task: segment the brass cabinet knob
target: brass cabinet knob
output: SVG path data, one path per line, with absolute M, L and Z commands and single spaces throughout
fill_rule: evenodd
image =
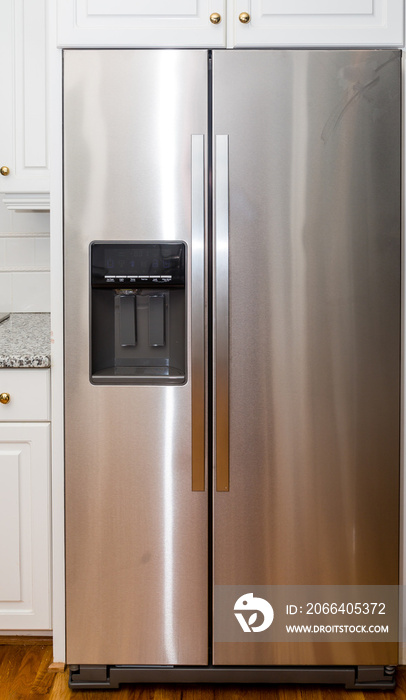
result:
M 1 175 L 6 176 L 8 176 L 10 172 L 10 169 L 6 166 L 2 166 L 0 169 L 0 171 Z
M 10 399 L 10 397 L 9 393 L 4 392 L 0 394 L 0 403 L 5 404 L 9 403 Z
M 239 16 L 239 21 L 244 24 L 246 24 L 250 22 L 250 14 L 246 12 L 242 12 Z
M 210 22 L 214 24 L 219 24 L 221 21 L 221 15 L 218 13 L 215 12 L 210 15 Z

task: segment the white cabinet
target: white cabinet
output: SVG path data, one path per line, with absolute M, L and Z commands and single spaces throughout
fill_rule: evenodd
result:
M 233 0 L 234 9 L 232 21 L 229 14 L 228 22 L 233 21 L 233 42 L 235 46 L 354 46 L 403 46 L 403 0 Z M 251 19 L 243 24 L 239 18 L 242 13 L 248 13 Z
M 162 47 L 225 46 L 225 8 L 226 0 L 59 0 L 58 9 L 58 45 L 63 47 L 92 46 L 102 47 L 119 46 L 139 47 L 158 46 Z
M 403 42 L 403 0 L 112 0 L 58 0 L 58 45 L 62 47 L 112 47 L 169 47 L 212 47 L 333 46 L 401 46 Z M 213 13 L 221 18 L 217 24 L 212 23 Z
M 26 193 L 32 196 L 27 197 L 27 209 L 49 209 L 49 170 L 47 100 L 47 20 L 46 13 L 48 0 L 8 0 L 0 3 L 0 41 L 3 59 L 0 74 L 1 114 L 0 147 L 0 168 L 8 168 L 8 174 L 0 176 L 0 192 L 7 194 L 6 205 L 12 208 L 24 208 L 25 197 L 19 196 Z M 13 202 L 21 204 L 14 207 Z
M 50 565 L 50 433 L 49 414 L 49 370 L 23 370 L 0 370 L 0 393 L 8 393 L 11 399 L 7 405 L 0 404 L 0 615 L 0 630 L 43 630 L 51 628 Z M 7 422 L 16 412 L 21 411 L 20 422 Z M 23 384 L 27 403 L 26 408 L 21 401 Z M 39 398 L 37 411 L 32 396 Z M 21 422 L 29 417 L 31 422 Z M 8 408 L 14 411 L 7 413 Z
M 32 369 L 0 369 L 0 393 L 8 393 L 10 397 L 10 401 L 6 404 L 0 404 L 0 422 L 9 421 L 50 421 L 50 370 Z

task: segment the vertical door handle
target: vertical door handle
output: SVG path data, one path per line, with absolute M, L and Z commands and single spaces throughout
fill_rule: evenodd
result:
M 219 134 L 216 138 L 215 167 L 216 178 L 215 193 L 215 366 L 215 371 L 216 459 L 216 490 L 222 492 L 229 492 L 229 339 L 229 191 L 229 171 L 228 136 Z
M 204 336 L 205 320 L 204 314 L 205 264 L 205 216 L 204 153 L 204 135 L 192 135 L 192 242 L 191 265 L 191 377 L 192 403 L 192 491 L 205 491 L 205 340 Z

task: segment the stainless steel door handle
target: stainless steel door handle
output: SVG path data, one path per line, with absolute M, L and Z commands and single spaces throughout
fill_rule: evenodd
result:
M 215 166 L 216 170 L 215 201 L 215 358 L 216 362 L 215 377 L 216 452 L 216 490 L 222 492 L 229 492 L 229 338 L 228 330 L 229 320 L 229 188 L 228 135 L 217 135 L 216 140 Z
M 192 245 L 191 268 L 191 360 L 192 404 L 192 491 L 205 491 L 205 361 L 204 314 L 204 279 L 205 213 L 204 160 L 204 135 L 192 135 Z

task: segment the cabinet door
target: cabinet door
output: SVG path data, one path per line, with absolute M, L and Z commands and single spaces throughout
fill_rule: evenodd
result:
M 0 587 L 0 630 L 51 629 L 50 590 L 50 423 L 11 423 L 0 425 L 0 560 L 1 564 Z
M 235 46 L 400 46 L 403 42 L 403 0 L 231 0 L 228 21 L 233 23 L 233 38 Z M 249 13 L 250 19 L 245 23 L 240 18 L 241 13 Z
M 49 181 L 47 131 L 47 83 L 46 8 L 47 0 L 9 0 L 0 4 L 0 43 L 3 55 L 8 57 L 0 71 L 0 93 L 2 97 L 0 141 L 0 167 L 7 167 L 10 173 L 0 177 L 0 192 L 6 193 L 49 192 Z
M 111 46 L 122 47 L 168 47 L 225 46 L 225 0 L 58 0 L 58 45 L 64 47 L 107 47 Z M 220 16 L 220 21 L 214 22 L 213 12 Z

